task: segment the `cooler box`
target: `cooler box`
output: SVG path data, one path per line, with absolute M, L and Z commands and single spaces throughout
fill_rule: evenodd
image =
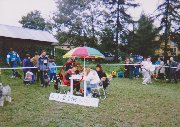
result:
M 124 73 L 125 72 L 121 71 L 119 72 L 118 73 L 118 78 L 123 78 L 124 77 Z

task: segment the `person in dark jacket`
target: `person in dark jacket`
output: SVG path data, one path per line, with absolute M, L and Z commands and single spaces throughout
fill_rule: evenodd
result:
M 65 69 L 65 71 L 68 71 L 69 69 L 73 69 L 72 68 L 75 63 L 76 62 L 74 57 L 70 58 L 67 62 Z
M 170 78 L 170 60 L 168 59 L 165 64 L 165 66 L 168 66 L 166 67 L 165 68 L 165 74 L 166 80 L 168 80 L 169 82 Z
M 167 82 L 171 82 L 171 79 L 174 79 L 175 83 L 177 83 L 177 77 L 176 72 L 178 64 L 176 61 L 174 61 L 173 57 L 170 57 L 170 80 Z
M 124 68 L 124 77 L 127 78 L 129 77 L 129 65 L 125 65 Z M 127 59 L 126 57 L 125 64 L 129 64 L 130 61 L 128 57 Z
M 42 87 L 44 83 L 44 77 L 45 71 L 46 73 L 49 69 L 49 60 L 47 54 L 46 56 L 46 52 L 47 51 L 43 50 L 38 60 L 38 69 L 40 73 L 40 77 L 41 85 Z
M 134 65 L 129 65 L 129 79 L 133 79 L 134 71 Z M 129 64 L 134 64 L 133 59 L 134 58 L 130 58 Z
M 30 60 L 30 54 L 26 54 L 26 56 L 23 61 L 23 67 L 32 67 L 32 64 Z M 32 73 L 32 69 L 28 68 L 24 68 L 23 70 L 24 74 L 24 79 L 26 74 L 27 71 L 31 71 Z
M 102 66 L 98 64 L 96 67 L 96 71 L 102 83 L 104 89 L 106 89 L 108 86 L 109 85 L 109 81 L 108 81 L 106 73 L 103 71 Z

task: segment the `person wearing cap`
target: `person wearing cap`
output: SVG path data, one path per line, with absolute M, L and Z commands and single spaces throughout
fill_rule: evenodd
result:
M 8 65 L 12 68 L 16 68 L 19 61 L 20 64 L 21 62 L 21 61 L 20 57 L 17 52 L 14 51 L 13 48 L 10 48 L 10 51 L 7 55 L 6 61 Z M 16 70 L 14 69 L 12 69 L 12 77 L 10 78 L 15 78 L 16 72 Z
M 49 62 L 51 63 L 49 63 L 50 77 L 50 81 L 53 82 L 53 80 L 57 79 L 56 78 L 57 68 L 55 62 L 54 58 L 53 60 L 52 58 Z

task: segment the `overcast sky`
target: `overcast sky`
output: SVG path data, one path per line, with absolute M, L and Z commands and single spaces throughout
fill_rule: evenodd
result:
M 31 11 L 36 10 L 40 10 L 44 18 L 49 19 L 52 15 L 52 13 L 56 10 L 56 6 L 54 0 L 0 0 L 0 24 L 10 25 L 15 26 L 20 26 L 22 25 L 17 22 L 22 19 L 21 18 L 21 17 L 26 15 Z M 161 0 L 134 0 L 141 4 L 140 5 L 142 6 L 134 9 L 131 9 L 130 12 L 136 21 L 138 19 L 142 11 L 149 15 L 153 13 L 157 7 L 157 6 Z

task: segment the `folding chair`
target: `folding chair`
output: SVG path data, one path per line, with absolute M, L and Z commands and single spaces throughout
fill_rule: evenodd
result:
M 92 93 L 93 97 L 98 97 L 103 100 L 106 99 L 106 91 L 103 87 L 103 83 L 102 82 L 96 85 L 98 86 L 95 88 L 91 88 Z

